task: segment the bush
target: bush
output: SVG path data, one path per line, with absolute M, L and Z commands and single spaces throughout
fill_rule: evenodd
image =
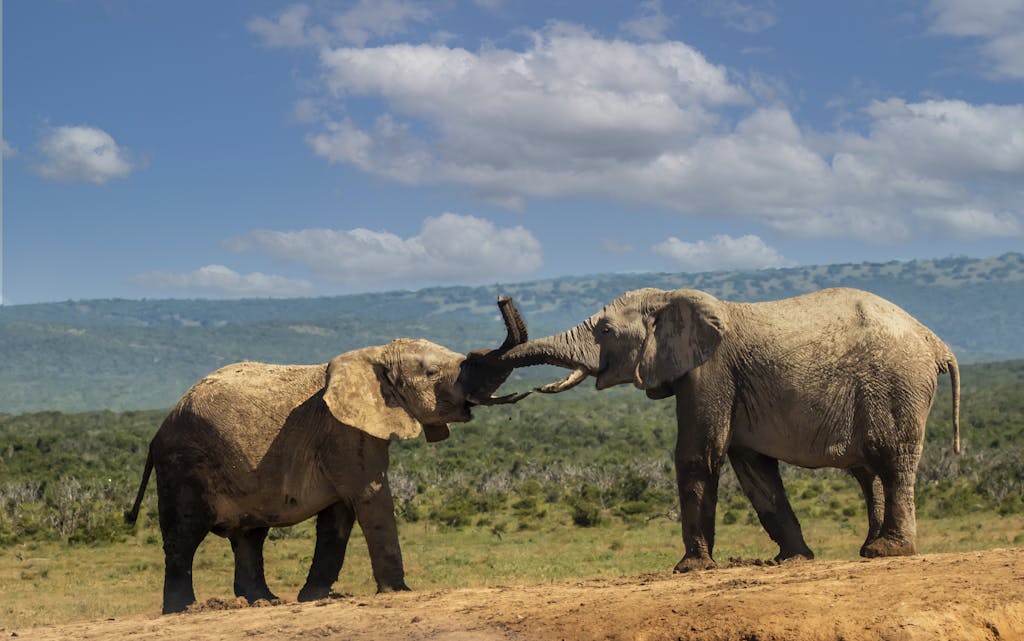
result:
M 571 515 L 574 525 L 581 527 L 593 527 L 603 523 L 604 518 L 600 507 L 594 503 L 585 500 L 581 500 L 574 503 L 571 507 Z

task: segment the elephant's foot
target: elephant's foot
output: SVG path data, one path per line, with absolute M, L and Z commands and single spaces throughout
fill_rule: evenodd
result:
M 263 600 L 273 602 L 280 599 L 272 593 L 266 585 L 260 586 L 252 586 L 247 589 L 235 584 L 235 592 L 236 596 L 245 598 L 247 602 L 251 605 L 258 601 Z
M 329 597 L 331 586 L 313 585 L 305 584 L 298 594 L 297 599 L 300 602 L 305 602 L 321 600 Z
M 871 558 L 897 556 L 906 556 L 916 554 L 915 542 L 885 536 L 881 536 L 865 544 L 860 551 L 861 556 L 867 558 Z
M 813 560 L 815 557 L 813 552 L 805 546 L 801 548 L 787 549 L 780 549 L 779 554 L 774 557 L 774 561 L 781 563 L 788 560 Z
M 674 573 L 685 573 L 693 571 L 706 570 L 717 568 L 716 562 L 710 557 L 685 557 L 676 564 L 674 569 Z
M 251 605 L 261 600 L 264 600 L 272 603 L 281 601 L 278 597 L 268 590 L 245 595 L 247 601 Z
M 377 594 L 386 593 L 406 591 L 411 591 L 411 589 L 403 581 L 390 585 L 378 584 Z
M 162 615 L 171 614 L 184 612 L 188 606 L 194 603 L 195 599 L 194 595 L 165 595 L 162 610 Z

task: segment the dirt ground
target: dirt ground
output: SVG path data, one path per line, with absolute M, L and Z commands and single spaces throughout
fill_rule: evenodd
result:
M 0 636 L 47 640 L 308 639 L 449 641 L 646 640 L 787 640 L 926 640 L 1024 639 L 1024 549 L 999 549 L 982 552 L 928 555 L 884 560 L 794 562 L 776 566 L 740 562 L 711 571 L 682 575 L 662 574 L 564 583 L 394 594 L 363 598 L 343 597 L 305 604 L 290 603 L 241 609 L 232 601 L 212 600 L 188 613 L 163 617 L 157 615 L 5 631 Z

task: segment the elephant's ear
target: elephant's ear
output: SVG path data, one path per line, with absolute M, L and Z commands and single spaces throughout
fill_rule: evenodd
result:
M 324 400 L 331 413 L 338 421 L 361 430 L 377 438 L 388 439 L 395 437 L 402 439 L 414 438 L 420 434 L 422 426 L 405 408 L 395 388 L 397 376 L 388 370 L 381 358 L 384 352 L 383 347 L 371 347 L 336 356 L 327 366 Z
M 645 316 L 645 336 L 633 382 L 637 388 L 653 391 L 659 395 L 674 381 L 707 361 L 719 346 L 727 326 L 719 310 L 718 302 L 709 296 L 688 292 L 673 296 L 668 303 Z

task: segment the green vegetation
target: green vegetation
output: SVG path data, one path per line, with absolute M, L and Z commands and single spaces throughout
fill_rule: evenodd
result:
M 570 327 L 625 291 L 641 287 L 701 289 L 728 300 L 755 301 L 781 298 L 833 286 L 857 287 L 875 292 L 904 307 L 951 344 L 962 363 L 1024 357 L 1024 336 L 1018 327 L 1024 315 L 1024 255 L 1011 253 L 995 258 L 853 264 L 705 274 L 613 274 L 481 287 L 455 287 L 308 299 L 219 301 L 197 300 L 99 300 L 0 307 L 0 411 L 134 409 L 170 406 L 196 379 L 224 364 L 246 359 L 286 363 L 322 362 L 342 352 L 404 336 L 428 338 L 459 351 L 498 345 L 504 336 L 494 303 L 499 292 L 512 295 L 529 324 L 531 336 L 540 336 Z
M 554 522 L 584 528 L 612 525 L 636 527 L 657 519 L 677 520 L 676 492 L 671 457 L 675 436 L 673 401 L 653 402 L 631 388 L 621 387 L 599 393 L 591 389 L 576 389 L 556 399 L 535 396 L 516 405 L 478 409 L 474 422 L 454 427 L 452 439 L 436 444 L 414 441 L 393 444 L 390 476 L 398 513 L 403 521 L 453 529 L 484 528 L 499 536 L 511 532 L 539 530 Z M 53 412 L 0 416 L 0 545 L 36 540 L 73 543 L 117 542 L 132 538 L 133 532 L 121 524 L 121 514 L 133 501 L 149 442 L 165 413 L 161 411 L 67 414 Z M 1024 360 L 967 366 L 962 369 L 964 455 L 951 454 L 948 380 L 943 376 L 930 422 L 918 486 L 918 512 L 934 518 L 980 513 L 1024 515 Z M 786 466 L 787 488 L 798 514 L 806 521 L 830 521 L 860 529 L 865 517 L 857 486 L 849 475 L 839 470 L 807 470 Z M 722 478 L 719 512 L 724 523 L 757 524 L 756 518 L 730 470 Z M 143 511 L 151 526 L 155 519 L 155 493 L 151 486 Z M 276 539 L 297 535 L 288 529 L 273 533 Z

